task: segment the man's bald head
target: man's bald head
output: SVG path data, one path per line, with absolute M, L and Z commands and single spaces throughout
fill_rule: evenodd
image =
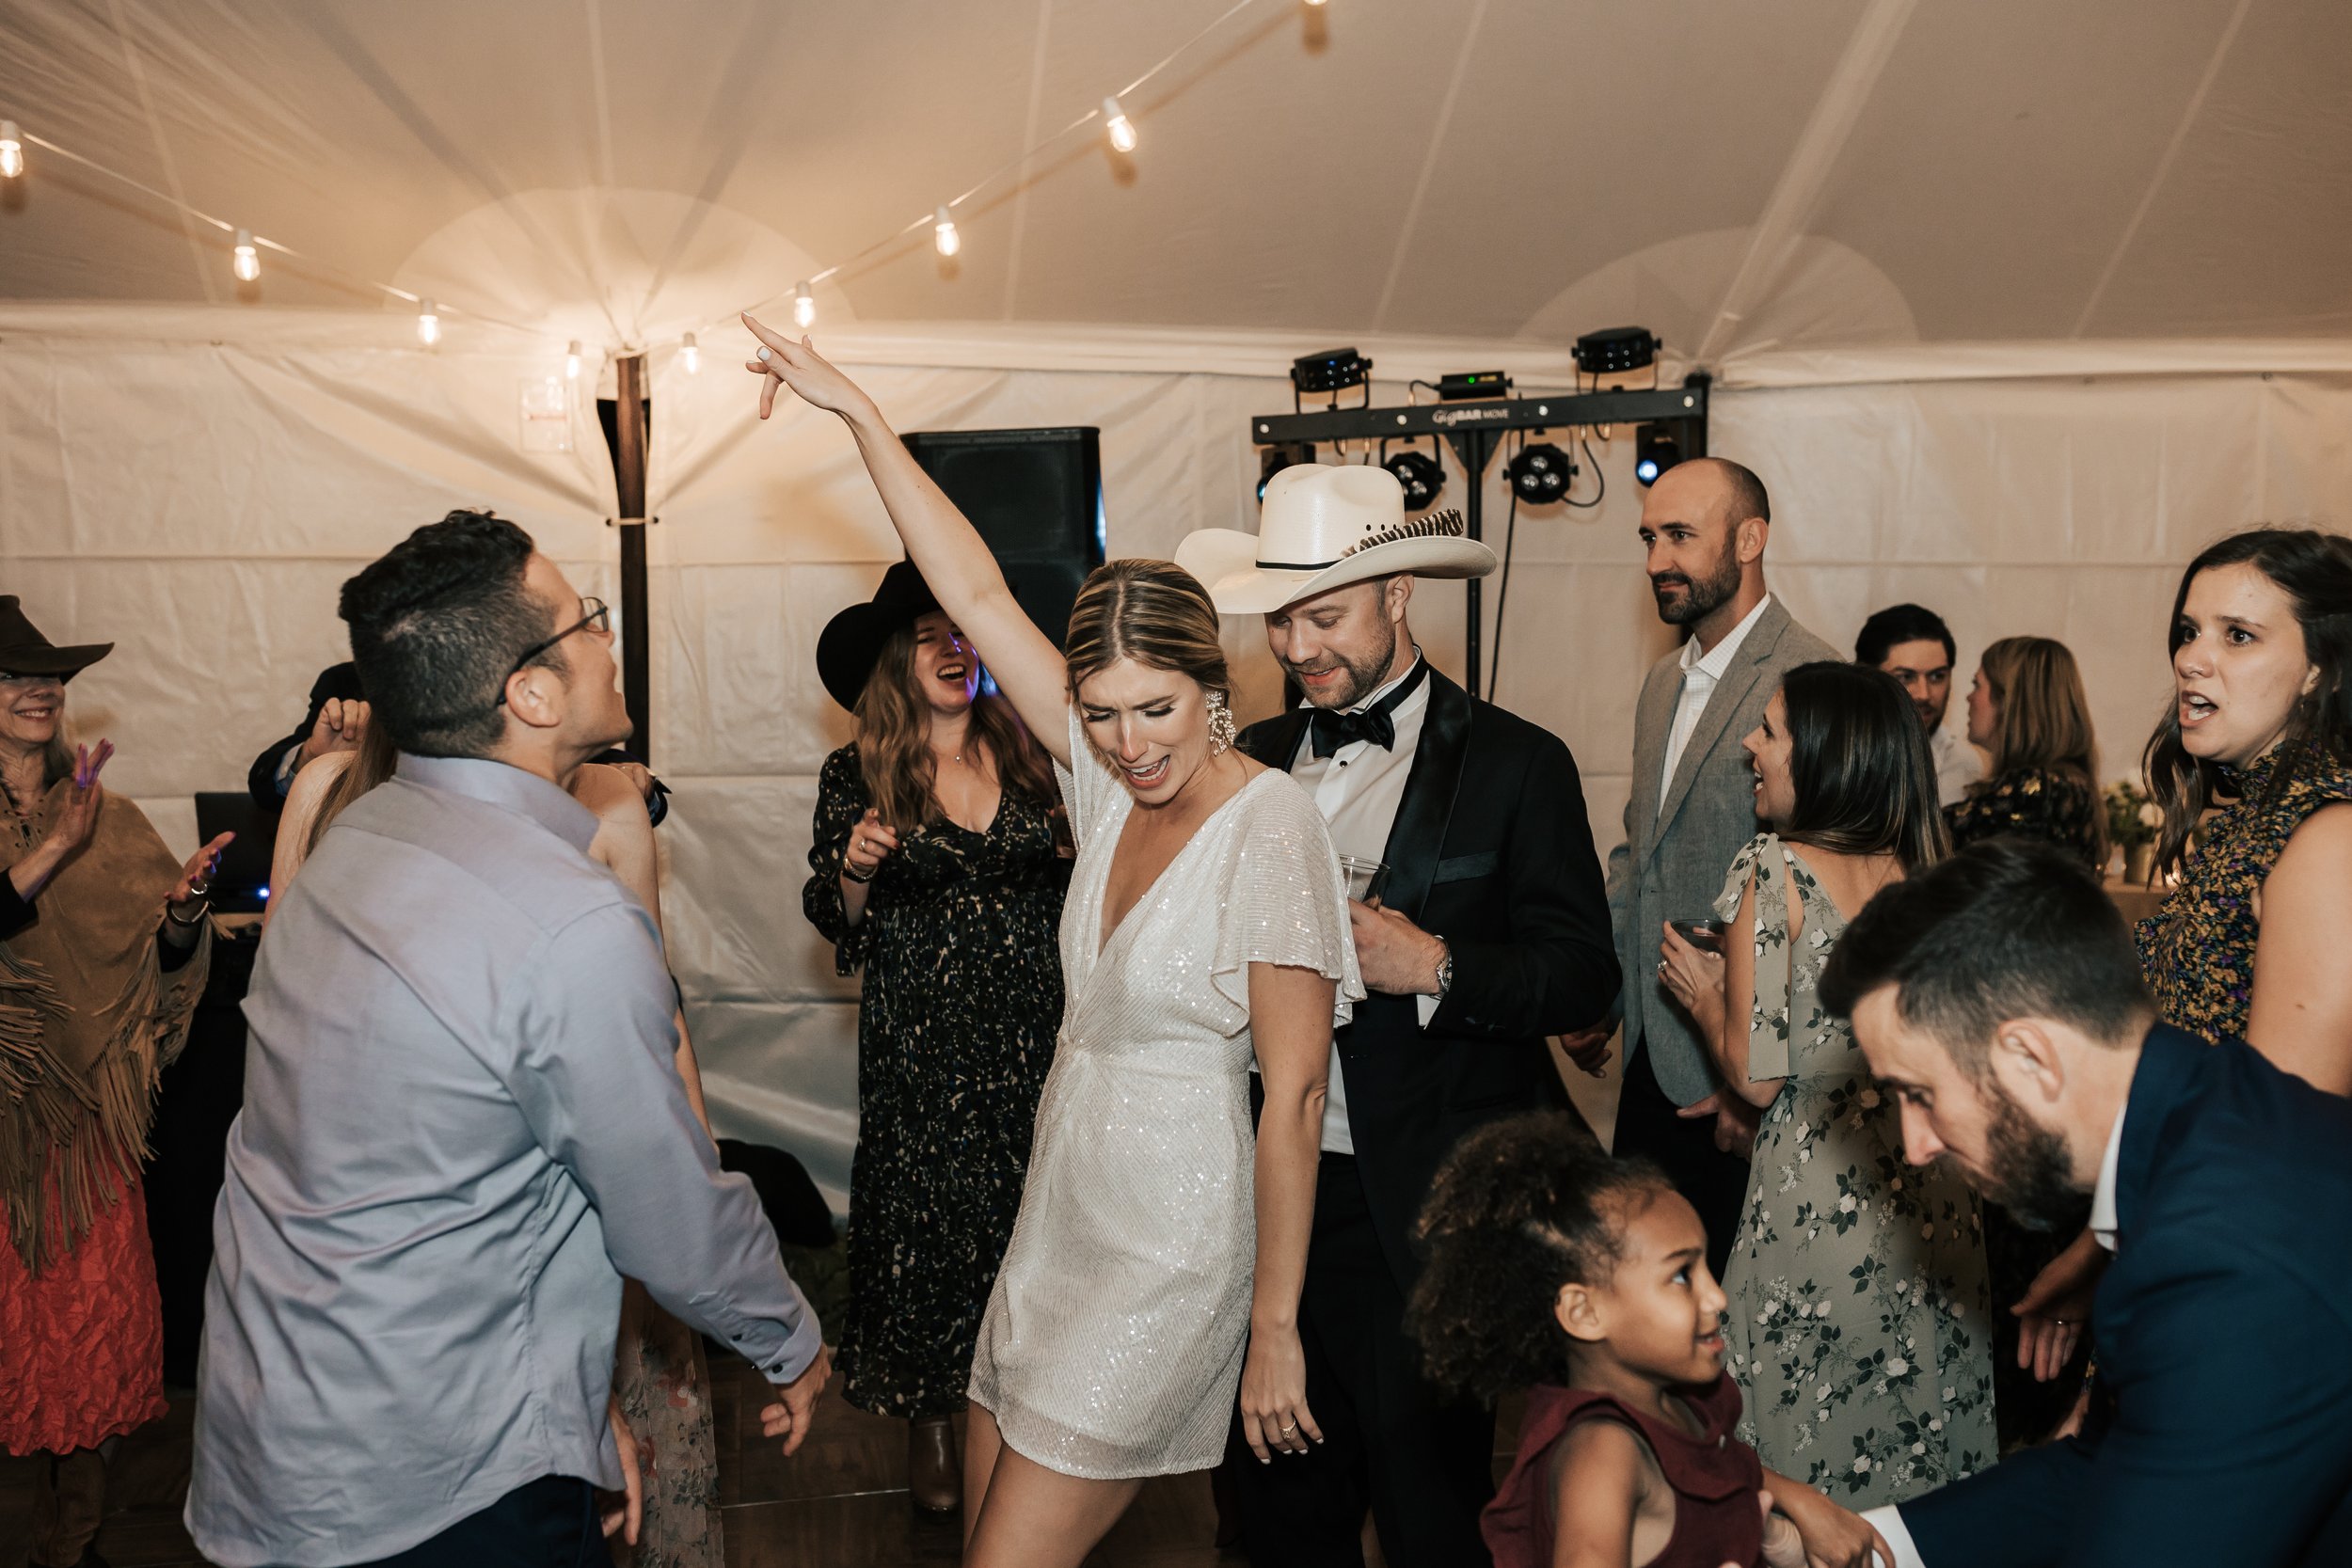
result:
M 1754 517 L 1769 524 L 1771 517 L 1769 494 L 1759 477 L 1745 466 L 1725 458 L 1709 456 L 1687 460 L 1660 476 L 1659 484 L 1678 479 L 1685 484 L 1708 486 L 1708 492 L 1717 497 L 1720 519 L 1732 527 Z
M 1755 472 L 1725 458 L 1691 459 L 1661 473 L 1645 499 L 1641 530 L 1647 571 L 1661 620 L 1692 628 L 1708 649 L 1763 597 L 1762 557 L 1770 524 L 1769 496 Z

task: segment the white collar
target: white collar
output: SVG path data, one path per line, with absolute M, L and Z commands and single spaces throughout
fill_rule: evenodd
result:
M 1739 624 L 1708 653 L 1703 657 L 1698 653 L 1699 640 L 1694 636 L 1687 640 L 1682 648 L 1680 666 L 1686 673 L 1694 669 L 1713 680 L 1720 681 L 1729 667 L 1740 647 L 1772 601 L 1769 591 Z
M 2094 1191 L 2089 1226 L 2099 1244 L 2111 1254 L 2117 1250 L 2119 1226 L 2117 1195 L 2124 1111 L 2119 1111 L 2106 1147 Z

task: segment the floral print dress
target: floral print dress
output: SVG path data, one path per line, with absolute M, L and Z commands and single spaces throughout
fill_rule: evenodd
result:
M 2090 783 L 2047 768 L 2014 769 L 1972 788 L 1960 801 L 1945 809 L 1956 850 L 1995 837 L 2012 835 L 2042 838 L 2074 855 L 2094 872 L 2103 871 L 2109 852 L 2101 827 L 2102 803 Z
M 2238 779 L 2238 800 L 2207 821 L 2201 847 L 2188 854 L 2180 883 L 2156 914 L 2140 922 L 2136 934 L 2142 969 L 2164 1022 L 2212 1041 L 2243 1037 L 2249 1022 L 2259 929 L 2255 897 L 2295 832 L 2318 809 L 2352 800 L 2352 764 L 2302 748 L 2291 753 L 2282 747 L 2261 758 Z
M 1716 912 L 1731 922 L 1752 878 L 1755 885 L 1756 991 L 1748 1053 L 1752 1079 L 1785 1081 L 1759 1125 L 1748 1198 L 1725 1275 L 1727 1363 L 1746 1400 L 1740 1433 L 1769 1467 L 1805 1481 L 1852 1510 L 1901 1501 L 1987 1466 L 1995 1457 L 1987 1268 L 1973 1193 L 1951 1172 L 1905 1164 L 1895 1099 L 1877 1088 L 1847 1023 L 1825 1013 L 1816 997 L 1820 972 L 1845 922 L 1802 862 L 1768 832 L 1735 860 Z M 1788 900 L 1792 887 L 1804 914 L 1798 941 L 1790 943 Z

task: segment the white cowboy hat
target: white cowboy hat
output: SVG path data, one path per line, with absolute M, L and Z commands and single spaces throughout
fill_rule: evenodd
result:
M 1401 483 L 1383 467 L 1306 464 L 1281 468 L 1265 484 L 1259 534 L 1225 530 L 1197 530 L 1180 544 L 1174 560 L 1206 587 L 1218 611 L 1230 614 L 1267 613 L 1334 587 L 1394 575 L 1456 578 L 1482 577 L 1494 570 L 1498 561 L 1488 546 L 1467 538 L 1461 513 L 1448 510 L 1407 520 Z

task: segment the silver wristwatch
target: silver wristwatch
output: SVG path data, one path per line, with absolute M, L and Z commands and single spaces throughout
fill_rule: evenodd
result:
M 1437 990 L 1436 997 L 1441 1003 L 1450 990 L 1454 975 L 1454 957 L 1450 942 L 1441 936 L 1438 936 L 1442 950 L 1440 958 L 1436 967 Z

